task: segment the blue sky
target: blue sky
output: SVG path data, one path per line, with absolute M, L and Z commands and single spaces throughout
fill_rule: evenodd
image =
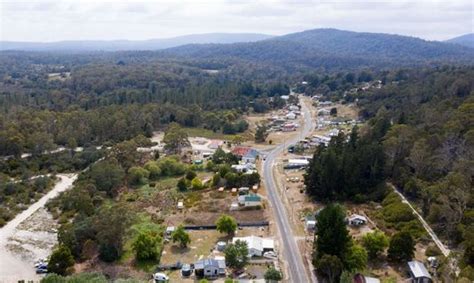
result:
M 241 32 L 264 33 L 278 35 L 315 28 L 327 27 L 358 31 L 392 33 L 414 36 L 432 40 L 442 40 L 463 34 L 473 32 L 473 0 L 406 1 L 402 0 L 356 1 L 338 0 L 334 1 L 274 0 L 184 0 L 126 1 L 78 0 L 36 0 L 24 1 L 0 0 L 0 40 L 17 41 L 99 40 L 126 39 L 132 40 L 169 37 L 197 33 L 220 32 Z

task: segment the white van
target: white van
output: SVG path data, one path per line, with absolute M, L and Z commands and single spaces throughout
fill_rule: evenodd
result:
M 153 276 L 153 278 L 156 283 L 167 282 L 169 281 L 169 277 L 166 274 L 162 273 L 155 273 Z

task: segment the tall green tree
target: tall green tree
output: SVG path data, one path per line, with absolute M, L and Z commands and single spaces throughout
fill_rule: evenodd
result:
M 180 153 L 183 147 L 188 146 L 189 146 L 189 142 L 187 133 L 183 130 L 179 124 L 175 123 L 171 123 L 168 127 L 166 131 L 164 136 L 163 141 L 165 144 L 165 149 L 173 153 Z
M 225 233 L 232 236 L 237 228 L 237 222 L 232 216 L 226 215 L 224 214 L 223 216 L 222 214 L 216 222 L 217 230 L 218 231 L 222 233 Z
M 255 134 L 255 142 L 260 143 L 264 142 L 268 136 L 268 128 L 266 125 L 262 124 L 258 125 L 257 124 L 257 128 Z
M 245 266 L 248 262 L 248 249 L 247 242 L 238 240 L 234 243 L 228 245 L 224 251 L 226 264 L 230 267 L 238 270 L 244 268 Z
M 369 233 L 365 234 L 362 239 L 362 243 L 365 248 L 367 251 L 369 257 L 373 259 L 374 259 L 387 248 L 389 244 L 389 240 L 387 236 L 381 231 L 380 230 L 376 230 L 376 231 Z
M 48 264 L 48 271 L 52 273 L 55 273 L 61 275 L 65 275 L 68 273 L 68 269 L 73 266 L 75 262 L 70 250 L 66 246 L 62 245 L 61 245 L 55 249 L 51 255 Z
M 401 231 L 393 235 L 390 241 L 388 252 L 388 257 L 393 260 L 401 262 L 408 261 L 412 259 L 414 255 L 415 245 L 413 238 L 409 232 L 405 231 Z
M 343 265 L 341 261 L 337 256 L 325 254 L 321 258 L 317 263 L 316 267 L 318 272 L 319 273 L 328 280 L 329 283 L 334 283 L 338 282 L 343 270 Z
M 185 231 L 183 226 L 181 225 L 179 226 L 178 226 L 176 230 L 172 233 L 171 238 L 173 242 L 178 242 L 181 248 L 186 248 L 187 246 L 191 241 L 189 234 Z
M 97 239 L 99 246 L 99 255 L 101 259 L 107 262 L 111 262 L 117 260 L 122 255 L 125 235 L 132 217 L 130 210 L 126 207 L 117 203 L 116 205 L 102 208 L 96 216 L 94 226 L 97 233 Z
M 132 248 L 135 252 L 136 258 L 139 260 L 154 260 L 158 258 L 160 253 L 162 239 L 158 233 L 154 231 L 147 231 L 143 232 L 140 232 L 134 239 L 132 244 Z
M 317 224 L 313 252 L 313 262 L 317 265 L 318 260 L 322 258 L 325 255 L 333 255 L 342 260 L 344 260 L 351 243 L 351 239 L 345 223 L 345 212 L 341 205 L 334 204 L 330 204 L 321 211 L 317 217 Z
M 277 270 L 272 266 L 265 271 L 264 277 L 265 281 L 270 283 L 277 282 L 281 281 L 283 278 L 282 272 L 278 270 Z

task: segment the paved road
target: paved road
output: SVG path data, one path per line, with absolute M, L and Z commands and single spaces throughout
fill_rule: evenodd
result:
M 16 233 L 18 225 L 24 221 L 39 209 L 45 205 L 49 200 L 57 196 L 59 193 L 71 188 L 73 183 L 77 178 L 78 174 L 58 174 L 59 181 L 55 184 L 54 188 L 36 202 L 19 214 L 0 229 L 0 282 L 16 282 L 23 279 L 30 280 L 37 280 L 40 278 L 35 273 L 33 266 L 33 263 L 37 258 L 26 259 L 14 254 L 7 249 L 7 247 L 10 238 Z
M 434 242 L 438 247 L 445 257 L 448 257 L 450 253 L 450 250 L 444 246 L 444 245 L 435 233 L 424 219 L 415 209 L 405 197 L 393 184 L 389 184 L 393 189 L 395 193 L 396 193 L 401 197 L 402 201 L 402 202 L 406 203 L 417 217 L 423 226 Z
M 314 128 L 313 122 L 308 106 L 301 102 L 302 108 L 302 112 L 304 116 L 304 125 L 303 123 L 300 136 L 288 141 L 269 152 L 263 165 L 263 174 L 265 187 L 268 193 L 268 199 L 271 203 L 274 215 L 283 244 L 284 256 L 287 262 L 289 269 L 290 282 L 301 283 L 311 282 L 311 279 L 309 278 L 304 266 L 303 256 L 300 252 L 289 221 L 287 213 L 283 204 L 277 191 L 273 167 L 276 158 L 285 150 L 287 146 L 296 142 L 302 137 L 304 137 L 311 133 Z

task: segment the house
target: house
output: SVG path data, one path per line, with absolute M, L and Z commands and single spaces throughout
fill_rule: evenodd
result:
M 216 150 L 217 149 L 223 146 L 224 142 L 221 140 L 211 140 L 211 141 L 208 146 L 208 148 Z
M 285 118 L 289 120 L 295 120 L 297 116 L 294 112 L 289 112 L 289 113 L 285 115 Z
M 340 131 L 339 129 L 331 129 L 328 133 L 327 135 L 330 137 L 334 137 L 339 135 Z
M 257 150 L 254 149 L 249 147 L 237 146 L 231 151 L 232 153 L 233 154 L 241 158 L 243 163 L 255 163 L 256 160 L 259 154 Z
M 330 110 L 326 109 L 321 109 L 319 110 L 318 111 L 318 116 L 326 116 L 330 115 Z
M 299 111 L 300 108 L 298 106 L 294 105 L 291 105 L 287 108 L 291 111 Z
M 233 148 L 231 152 L 235 155 L 239 157 L 242 157 L 250 151 L 251 149 L 250 147 L 238 146 L 237 146 Z
M 216 278 L 214 277 L 224 276 L 226 272 L 226 267 L 225 260 L 209 259 L 206 259 L 198 261 L 194 264 L 194 271 L 196 276 L 199 277 L 209 277 Z
M 238 198 L 239 205 L 247 207 L 253 207 L 260 206 L 261 204 L 261 198 L 259 195 L 255 194 L 249 194 L 247 195 L 240 195 Z
M 288 123 L 283 125 L 282 126 L 281 128 L 283 132 L 286 132 L 295 131 L 297 127 L 296 128 L 296 124 L 292 123 Z
M 237 164 L 231 165 L 231 168 L 235 170 L 239 173 L 246 173 L 250 174 L 256 172 L 256 168 L 254 164 L 248 163 L 244 164 Z
M 249 163 L 253 164 L 255 163 L 257 159 L 259 154 L 257 150 L 253 149 L 251 149 L 243 156 L 242 157 L 242 162 L 246 164 Z
M 348 219 L 348 224 L 352 226 L 359 226 L 367 224 L 367 218 L 361 215 L 356 214 L 352 214 Z
M 234 243 L 238 240 L 246 242 L 248 247 L 249 257 L 257 256 L 261 256 L 266 252 L 270 251 L 274 251 L 274 240 L 269 238 L 264 238 L 256 236 L 248 236 L 246 237 L 234 237 L 232 240 L 233 244 Z
M 378 278 L 370 277 L 364 275 L 360 273 L 358 273 L 354 275 L 352 282 L 355 283 L 380 283 L 380 281 Z
M 332 105 L 332 102 L 330 101 L 322 101 L 317 105 L 322 106 L 328 106 Z
M 310 214 L 305 217 L 305 229 L 308 231 L 314 231 L 316 227 L 316 219 L 314 215 Z
M 331 139 L 331 137 L 324 136 L 320 135 L 315 135 L 312 137 L 312 141 L 318 144 L 319 146 L 319 144 L 323 144 L 327 146 L 329 143 Z
M 416 283 L 429 283 L 433 282 L 431 276 L 427 270 L 423 263 L 415 260 L 416 261 L 412 261 L 408 262 L 409 271 L 411 278 L 411 282 Z
M 304 168 L 309 165 L 309 161 L 306 159 L 289 159 L 287 165 L 284 166 L 284 169 L 299 169 Z

